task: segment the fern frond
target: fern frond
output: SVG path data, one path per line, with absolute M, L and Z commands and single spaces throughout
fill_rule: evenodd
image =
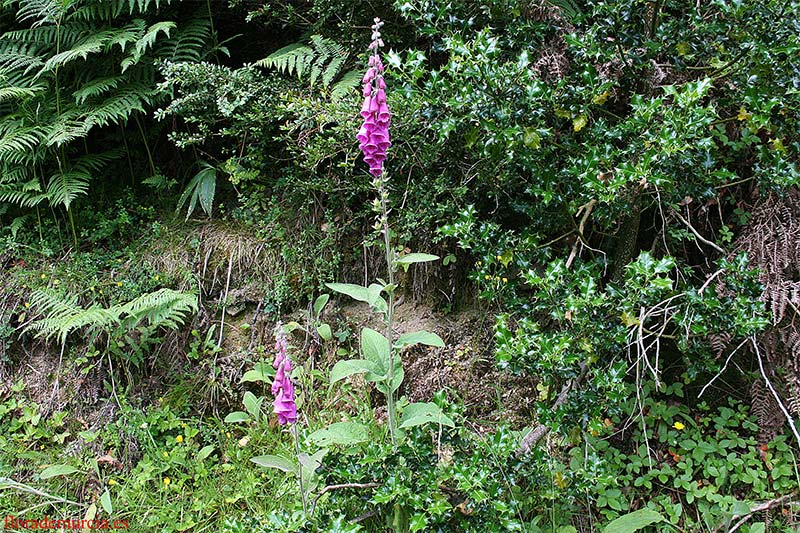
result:
M 7 86 L 5 87 L 0 87 L 0 102 L 8 100 L 19 100 L 35 96 L 37 93 L 42 91 L 45 87 L 37 86 L 32 88 L 24 87 Z
M 142 38 L 135 44 L 137 54 L 143 54 L 148 48 L 152 47 L 156 40 L 159 33 L 163 32 L 168 39 L 170 37 L 170 33 L 176 26 L 175 22 L 167 21 L 159 22 L 150 26 Z
M 32 208 L 49 198 L 48 194 L 38 193 L 33 193 L 29 191 L 0 186 L 0 203 L 9 203 L 24 207 Z
M 206 17 L 200 18 L 196 17 L 180 26 L 176 32 L 174 38 L 162 42 L 154 51 L 155 58 L 166 59 L 175 62 L 195 62 L 201 60 L 204 52 L 211 39 L 211 26 L 209 21 Z
M 80 58 L 86 60 L 90 54 L 96 54 L 102 51 L 105 45 L 109 40 L 113 32 L 107 31 L 92 34 L 84 40 L 68 50 L 54 55 L 47 60 L 39 72 L 38 76 L 67 64 Z
M 51 205 L 63 205 L 68 211 L 71 204 L 78 197 L 87 193 L 91 176 L 83 172 L 74 171 L 60 172 L 51 177 L 47 187 L 47 194 Z
M 88 35 L 89 35 L 98 29 L 89 23 L 76 22 L 69 25 L 52 25 L 42 26 L 10 31 L 3 33 L 0 39 L 11 41 L 17 44 L 38 44 L 45 45 L 54 49 L 59 42 L 62 48 L 70 48 Z
M 68 16 L 70 20 L 81 20 L 89 22 L 96 21 L 102 21 L 111 22 L 120 16 L 127 3 L 125 0 L 94 0 L 80 6 Z
M 146 26 L 146 22 L 140 19 L 136 19 L 129 24 L 117 30 L 117 31 L 107 44 L 108 49 L 112 48 L 116 45 L 120 47 L 121 51 L 124 53 L 128 44 L 138 42 L 144 34 Z
M 174 329 L 183 323 L 188 313 L 195 313 L 199 309 L 196 295 L 164 288 L 157 291 L 145 294 L 127 303 L 116 308 L 120 316 L 125 316 L 123 326 L 132 327 L 146 320 L 151 327 L 166 327 Z
M 21 183 L 27 181 L 30 176 L 30 171 L 29 167 L 23 166 L 14 166 L 2 165 L 0 168 L 0 184 L 17 183 Z
M 311 86 L 321 79 L 323 87 L 329 87 L 334 80 L 340 75 L 349 57 L 349 52 L 340 44 L 318 35 L 313 35 L 310 39 L 310 45 L 295 43 L 282 48 L 274 52 L 265 58 L 256 62 L 256 65 L 267 68 L 273 68 L 284 74 L 295 75 L 300 79 L 307 77 Z
M 108 163 L 123 156 L 126 152 L 121 147 L 103 152 L 88 154 L 77 159 L 73 166 L 73 170 L 89 174 L 93 172 L 97 172 L 104 168 Z
M 116 88 L 124 79 L 122 76 L 113 76 L 109 77 L 104 77 L 95 79 L 84 85 L 79 89 L 73 92 L 77 105 L 83 105 L 86 101 L 89 98 L 100 95 L 108 91 Z
M 60 116 L 56 122 L 52 124 L 46 136 L 43 141 L 46 146 L 54 146 L 58 147 L 78 139 L 84 138 L 88 133 L 91 128 L 91 124 L 87 124 L 86 120 L 82 120 L 75 118 L 75 113 L 71 113 Z
M 347 96 L 347 94 L 353 92 L 354 88 L 358 86 L 362 79 L 363 75 L 357 71 L 351 70 L 344 74 L 331 88 L 331 98 L 334 100 L 340 100 Z
M 119 322 L 119 316 L 110 310 L 95 304 L 85 309 L 78 304 L 77 296 L 71 295 L 66 296 L 43 290 L 35 290 L 31 295 L 31 304 L 44 318 L 31 324 L 26 330 L 37 331 L 39 336 L 47 338 L 58 337 L 60 342 L 64 344 L 68 335 L 74 331 L 88 326 L 94 329 L 108 328 L 112 324 Z
M 104 126 L 114 123 L 126 121 L 134 111 L 145 112 L 144 106 L 148 105 L 157 91 L 142 86 L 134 85 L 118 91 L 112 96 L 90 109 L 86 113 L 86 122 L 90 127 L 95 125 Z
M 1 137 L 0 138 L 0 161 L 13 162 L 13 154 L 24 154 L 34 150 L 39 144 L 43 136 L 43 131 L 41 127 L 18 127 L 16 128 L 9 128 L 4 131 L 0 130 Z
M 41 46 L 36 44 L 15 44 L 11 46 L 4 46 L 0 54 L 0 72 L 2 72 L 7 76 L 10 72 L 17 71 L 25 74 L 38 69 L 45 64 L 41 57 Z
M 134 328 L 145 320 L 152 327 L 161 327 L 176 328 L 185 321 L 187 314 L 198 312 L 197 295 L 166 289 L 144 294 L 129 302 L 107 308 L 94 304 L 86 308 L 79 305 L 77 296 L 57 294 L 51 291 L 41 290 L 33 291 L 30 299 L 33 309 L 43 317 L 30 325 L 25 331 L 37 331 L 38 335 L 47 338 L 57 337 L 64 344 L 69 334 L 83 328 L 111 333 L 112 328 L 117 331 Z
M 16 15 L 18 22 L 24 22 L 31 21 L 32 26 L 35 27 L 47 23 L 52 23 L 57 21 L 65 14 L 65 9 L 69 6 L 69 2 L 64 2 L 57 0 L 27 0 L 20 3 L 20 7 Z

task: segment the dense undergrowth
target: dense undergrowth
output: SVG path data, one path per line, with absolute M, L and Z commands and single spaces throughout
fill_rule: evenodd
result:
M 552 531 L 794 531 L 799 519 L 800 336 L 795 325 L 800 299 L 800 195 L 797 190 L 800 143 L 800 6 L 797 2 L 498 0 L 487 2 L 316 0 L 303 3 L 121 0 L 0 0 L 0 515 L 22 519 L 96 519 L 137 531 Z M 358 150 L 362 79 L 370 57 L 386 66 L 364 78 L 371 91 L 385 93 L 392 141 L 384 173 L 368 171 Z M 298 418 L 282 426 L 272 412 L 271 396 L 295 392 Z M 288 381 L 272 365 L 285 331 L 293 367 Z

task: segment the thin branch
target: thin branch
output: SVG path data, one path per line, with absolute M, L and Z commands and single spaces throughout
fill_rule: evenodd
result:
M 732 533 L 739 529 L 743 525 L 756 513 L 778 507 L 783 507 L 787 504 L 798 503 L 789 501 L 795 494 L 789 494 L 778 498 L 761 503 L 750 509 L 750 511 L 746 514 L 734 525 L 729 529 L 727 533 Z M 731 518 L 738 518 L 740 515 L 735 515 Z M 720 531 L 720 526 L 714 530 L 716 531 Z
M 781 400 L 777 392 L 768 378 L 764 369 L 761 354 L 754 335 L 750 338 L 756 352 L 760 371 L 765 383 L 771 392 L 776 402 L 786 418 L 799 445 L 800 443 L 800 436 L 791 415 Z
M 727 252 L 723 249 L 715 243 L 709 240 L 704 237 L 692 226 L 690 222 L 686 219 L 677 211 L 677 210 L 673 211 L 675 215 L 681 222 L 687 226 L 690 231 L 694 234 L 697 239 L 721 253 L 724 254 Z
M 725 372 L 732 357 L 749 339 L 749 337 L 740 343 L 729 355 L 726 360 L 721 370 L 703 387 L 698 395 L 698 398 L 702 397 L 702 396 L 708 387 Z
M 593 209 L 596 204 L 596 200 L 592 199 L 587 203 L 579 207 L 576 216 L 580 215 L 583 211 L 583 215 L 577 228 L 578 237 L 575 241 L 566 263 L 566 268 L 569 269 L 577 254 L 578 245 L 583 244 L 590 248 L 585 242 L 583 234 L 585 225 Z

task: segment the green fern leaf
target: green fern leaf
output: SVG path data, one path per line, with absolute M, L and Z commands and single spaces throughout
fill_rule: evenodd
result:
M 362 79 L 363 75 L 357 71 L 351 70 L 343 75 L 331 88 L 331 98 L 338 101 L 346 97 L 350 93 L 354 92 L 354 88 L 358 86 Z
M 72 202 L 78 197 L 87 193 L 91 177 L 86 173 L 75 171 L 59 173 L 52 176 L 47 186 L 47 193 L 51 205 L 63 205 L 68 211 Z
M 256 62 L 256 65 L 266 68 L 273 68 L 284 74 L 295 75 L 301 79 L 307 77 L 311 86 L 321 79 L 323 87 L 329 87 L 334 80 L 340 75 L 349 57 L 349 53 L 343 46 L 336 42 L 318 35 L 312 35 L 310 39 L 310 45 L 295 43 L 284 47 L 274 52 L 265 58 Z

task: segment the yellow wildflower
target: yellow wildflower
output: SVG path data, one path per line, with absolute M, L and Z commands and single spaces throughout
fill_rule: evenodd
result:
M 113 478 L 108 480 L 108 485 L 114 486 L 112 485 L 117 485 L 117 483 Z
M 678 421 L 676 421 L 673 425 L 672 427 L 679 431 L 685 429 L 685 425 L 682 423 Z
M 182 435 L 178 435 L 175 440 L 176 440 L 177 443 L 182 443 L 183 441 L 184 440 Z
M 163 484 L 166 486 L 168 486 L 171 482 L 170 478 L 169 477 L 165 477 L 163 480 Z

